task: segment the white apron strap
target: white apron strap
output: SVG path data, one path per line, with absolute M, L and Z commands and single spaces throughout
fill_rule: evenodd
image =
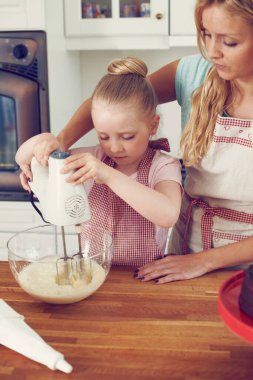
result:
M 192 209 L 195 205 L 195 207 L 200 207 L 205 211 L 201 219 L 201 230 L 203 249 L 206 250 L 211 248 L 212 246 L 213 230 L 212 232 L 213 222 L 213 217 L 216 216 L 227 220 L 249 224 L 253 224 L 253 214 L 250 214 L 243 212 L 221 207 L 210 207 L 207 203 L 200 199 L 192 199 L 185 191 L 185 195 L 190 203 L 189 203 L 186 214 L 186 222 L 182 245 L 182 250 L 183 254 L 187 254 L 188 249 L 187 245 L 189 228 L 191 217 Z M 247 236 L 239 235 L 234 233 L 234 240 L 237 241 L 247 238 Z

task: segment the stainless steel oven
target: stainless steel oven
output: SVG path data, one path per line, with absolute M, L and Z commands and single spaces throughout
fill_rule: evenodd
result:
M 49 105 L 48 84 L 47 61 L 46 34 L 44 31 L 21 31 L 9 32 L 0 32 L 0 201 L 23 200 L 28 199 L 28 194 L 24 192 L 20 184 L 19 177 L 19 169 L 15 162 L 15 154 L 19 146 L 26 140 L 36 134 L 50 130 L 49 119 Z

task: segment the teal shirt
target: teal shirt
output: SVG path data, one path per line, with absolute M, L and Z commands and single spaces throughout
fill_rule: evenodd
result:
M 194 90 L 200 86 L 203 82 L 211 66 L 211 63 L 207 61 L 200 54 L 196 54 L 198 55 L 187 56 L 181 59 L 177 68 L 175 84 L 176 88 L 176 94 L 177 100 L 181 108 L 181 120 L 182 130 L 183 130 L 188 120 L 189 115 L 190 111 L 190 106 L 191 96 Z

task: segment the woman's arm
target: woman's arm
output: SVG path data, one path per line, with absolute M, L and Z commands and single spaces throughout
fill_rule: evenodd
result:
M 93 127 L 93 122 L 91 116 L 91 98 L 85 100 L 77 110 L 63 129 L 58 135 L 57 138 L 61 146 L 62 150 L 67 150 L 78 140 L 84 135 L 90 131 Z
M 216 248 L 209 249 L 209 250 L 197 253 L 193 253 L 186 255 L 169 255 L 162 259 L 148 264 L 136 271 L 135 277 L 144 281 L 156 280 L 154 281 L 159 284 L 170 282 L 177 280 L 183 280 L 198 277 L 213 270 L 244 264 L 248 264 L 253 262 L 253 236 L 241 241 Z
M 176 96 L 175 81 L 177 68 L 180 60 L 176 60 L 164 66 L 150 75 L 149 74 L 149 79 L 155 91 L 159 105 L 164 103 L 169 102 L 176 100 Z

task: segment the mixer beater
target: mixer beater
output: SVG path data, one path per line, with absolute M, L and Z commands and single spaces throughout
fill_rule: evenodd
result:
M 89 284 L 92 280 L 92 271 L 91 262 L 87 253 L 89 252 L 83 253 L 81 243 L 81 225 L 79 224 L 75 226 L 76 234 L 77 232 L 78 244 L 78 252 L 70 256 L 67 253 L 66 243 L 65 232 L 64 226 L 61 226 L 61 234 L 62 238 L 63 250 L 64 255 L 57 260 L 56 265 L 57 276 L 56 281 L 59 285 L 70 285 L 74 286 L 80 282 L 78 281 L 85 281 L 86 284 Z M 85 250 L 87 251 L 87 244 L 85 244 Z
M 51 153 L 48 162 L 48 167 L 41 166 L 34 156 L 31 163 L 31 170 L 33 175 L 33 179 L 30 183 L 30 187 L 40 202 L 43 215 L 43 220 L 45 219 L 50 223 L 60 227 L 63 250 L 63 255 L 56 262 L 57 279 L 56 280 L 59 285 L 70 285 L 75 286 L 79 280 L 84 281 L 88 284 L 92 279 L 92 275 L 89 256 L 89 247 L 84 243 L 84 249 L 82 249 L 81 234 L 81 223 L 85 222 L 90 219 L 90 210 L 86 193 L 82 185 L 73 185 L 65 181 L 66 177 L 72 174 L 62 174 L 61 170 L 64 165 L 64 159 L 71 155 L 67 152 L 63 152 L 58 150 Z M 78 248 L 77 252 L 71 256 L 68 255 L 67 250 L 64 226 L 74 226 L 78 242 Z M 35 206 L 36 211 L 42 216 L 40 210 Z

